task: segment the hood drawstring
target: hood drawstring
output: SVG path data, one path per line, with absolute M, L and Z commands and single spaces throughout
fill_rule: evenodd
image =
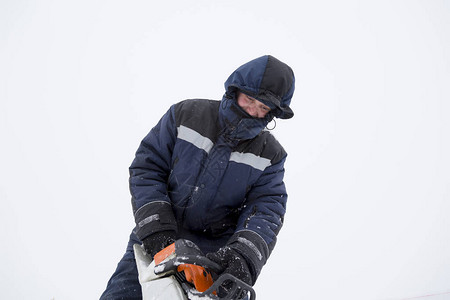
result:
M 277 122 L 276 124 L 276 119 L 274 118 L 266 125 L 266 129 L 270 131 L 270 130 L 274 130 L 276 128 Z M 274 124 L 272 128 L 268 128 L 268 126 L 273 120 Z

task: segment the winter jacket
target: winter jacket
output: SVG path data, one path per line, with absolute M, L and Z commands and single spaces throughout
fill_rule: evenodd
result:
M 268 68 L 268 59 L 284 67 L 285 65 L 272 57 L 267 56 L 246 64 L 254 71 L 248 73 L 248 68 L 242 67 L 232 74 L 225 84 L 226 93 L 221 101 L 198 99 L 186 100 L 171 106 L 159 122 L 142 141 L 130 169 L 130 188 L 137 235 L 141 240 L 157 232 L 169 230 L 177 231 L 178 237 L 193 240 L 205 253 L 215 251 L 226 244 L 231 245 L 246 258 L 249 264 L 254 282 L 274 247 L 277 235 L 282 225 L 286 207 L 287 195 L 283 180 L 286 152 L 274 137 L 263 129 L 274 115 L 261 119 L 251 118 L 236 104 L 236 90 L 243 91 L 254 96 L 258 95 L 257 90 L 249 91 L 248 86 L 264 86 L 264 80 L 255 76 L 255 63 L 264 69 Z M 264 91 L 264 103 L 269 103 L 278 117 L 288 118 L 293 114 L 288 105 L 293 92 L 293 74 L 289 67 L 287 77 L 292 76 L 283 92 L 292 94 L 283 102 L 283 96 L 277 95 L 277 103 L 267 101 L 268 90 Z M 255 78 L 245 79 L 246 72 Z

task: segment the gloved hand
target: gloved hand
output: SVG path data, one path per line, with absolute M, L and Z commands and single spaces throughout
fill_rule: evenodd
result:
M 252 281 L 250 272 L 249 267 L 244 257 L 240 255 L 237 251 L 233 249 L 228 246 L 224 246 L 226 247 L 221 248 L 216 252 L 207 254 L 206 257 L 220 265 L 224 268 L 224 272 L 232 275 L 246 283 L 252 286 Z
M 163 249 L 171 244 L 175 242 L 176 236 L 176 235 L 175 231 L 169 230 L 165 231 L 157 232 L 147 237 L 142 241 L 143 243 L 144 248 L 149 255 L 153 258 L 155 254 L 156 254 Z

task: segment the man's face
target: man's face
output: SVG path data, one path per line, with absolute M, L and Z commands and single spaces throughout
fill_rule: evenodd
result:
M 237 102 L 240 107 L 250 115 L 253 117 L 258 118 L 264 118 L 266 115 L 270 110 L 268 106 L 257 100 L 241 92 L 238 92 L 237 98 Z

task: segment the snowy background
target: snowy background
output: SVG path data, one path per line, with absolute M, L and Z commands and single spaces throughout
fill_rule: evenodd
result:
M 288 213 L 277 245 L 256 286 L 259 299 L 378 299 L 450 299 L 450 2 L 445 0 L 416 1 L 274 1 L 252 0 L 102 1 L 0 0 L 0 229 L 0 299 L 98 299 L 124 251 L 133 223 L 128 186 L 128 168 L 140 141 L 174 102 L 193 97 L 221 99 L 225 79 L 239 65 L 265 54 L 271 54 L 290 65 L 296 73 L 297 87 L 292 104 L 296 115 L 292 120 L 278 122 L 274 133 L 289 153 L 285 180 L 289 191 Z

